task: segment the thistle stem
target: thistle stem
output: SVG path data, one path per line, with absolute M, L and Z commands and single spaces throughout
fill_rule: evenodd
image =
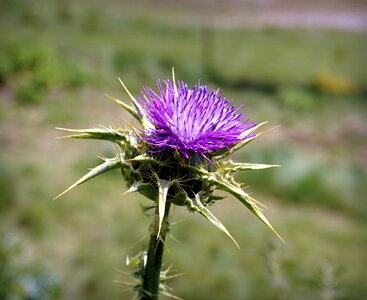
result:
M 164 245 L 166 234 L 168 230 L 168 217 L 171 203 L 168 200 L 166 203 L 165 210 L 162 227 L 158 238 L 157 233 L 157 217 L 153 221 L 153 232 L 150 237 L 147 259 L 146 265 L 143 272 L 143 292 L 140 296 L 140 300 L 155 300 L 159 299 L 160 274 L 164 249 Z M 155 214 L 158 215 L 158 206 L 157 206 Z

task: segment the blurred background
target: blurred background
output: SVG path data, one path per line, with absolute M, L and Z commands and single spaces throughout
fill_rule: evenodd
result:
M 165 79 L 171 76 L 171 66 L 175 67 L 176 77 L 193 85 L 199 80 L 213 88 L 222 88 L 225 98 L 234 99 L 254 122 L 270 121 L 268 128 L 278 126 L 235 155 L 235 160 L 258 163 L 282 164 L 282 168 L 248 172 L 239 175 L 247 190 L 269 208 L 264 212 L 286 241 L 286 245 L 273 238 L 269 230 L 229 195 L 212 210 L 238 241 L 241 250 L 237 249 L 229 239 L 200 216 L 190 214 L 183 208 L 175 208 L 173 216 L 174 222 L 164 258 L 166 266 L 173 265 L 172 272 L 185 274 L 169 282 L 174 294 L 186 299 L 365 299 L 367 292 L 366 278 L 367 240 L 366 231 L 367 159 L 367 46 L 367 3 L 362 0 L 317 0 L 143 1 L 76 1 L 58 0 L 40 1 L 0 0 L 0 299 L 129 299 L 134 295 L 127 284 L 133 280 L 125 273 L 133 271 L 125 267 L 125 257 L 136 253 L 147 245 L 146 231 L 150 222 L 140 208 L 150 202 L 139 196 L 122 195 L 126 188 L 118 171 L 106 174 L 74 190 L 56 201 L 51 200 L 98 162 L 97 154 L 109 155 L 112 151 L 110 144 L 94 141 L 56 140 L 63 134 L 54 127 L 85 128 L 100 125 L 124 126 L 133 122 L 120 108 L 106 98 L 105 94 L 128 100 L 117 79 L 118 75 L 137 96 L 143 85 L 154 86 L 157 79 Z

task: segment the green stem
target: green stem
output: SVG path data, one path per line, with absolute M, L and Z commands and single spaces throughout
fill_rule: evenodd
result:
M 168 222 L 168 218 L 170 207 L 170 201 L 166 201 L 165 211 L 161 230 L 159 238 L 157 235 L 157 217 L 153 221 L 153 232 L 150 237 L 147 259 L 146 265 L 143 272 L 143 292 L 140 296 L 140 300 L 157 300 L 159 296 L 160 274 L 164 249 L 164 243 L 169 224 Z M 156 211 L 156 216 L 158 213 L 158 205 Z

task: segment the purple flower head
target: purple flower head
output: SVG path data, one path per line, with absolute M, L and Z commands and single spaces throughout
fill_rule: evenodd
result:
M 188 158 L 191 153 L 196 153 L 205 157 L 208 154 L 216 150 L 227 149 L 233 145 L 246 139 L 254 135 L 244 135 L 245 131 L 254 127 L 256 124 L 245 118 L 245 113 L 237 113 L 238 108 L 230 105 L 230 101 L 222 97 L 218 90 L 216 91 L 209 89 L 205 86 L 200 85 L 200 81 L 194 88 L 189 89 L 186 83 L 179 80 L 177 86 L 169 80 L 164 80 L 164 87 L 159 79 L 157 82 L 158 93 L 147 87 L 144 88 L 142 93 L 143 99 L 140 99 L 150 122 L 154 125 L 154 128 L 145 131 L 145 139 L 149 145 L 158 150 L 170 148 L 175 149 L 185 157 Z

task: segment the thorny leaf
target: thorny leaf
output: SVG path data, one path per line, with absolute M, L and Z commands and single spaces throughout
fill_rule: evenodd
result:
M 86 174 L 63 192 L 56 197 L 55 196 L 54 200 L 60 197 L 72 189 L 93 178 L 101 174 L 111 170 L 113 169 L 120 168 L 128 167 L 128 165 L 121 160 L 121 157 L 114 157 L 116 158 L 107 159 L 101 164 L 97 166 L 92 169 Z
M 160 233 L 164 216 L 168 190 L 172 185 L 175 182 L 162 179 L 158 179 L 157 181 L 158 187 L 158 204 L 157 202 L 158 208 L 158 225 L 157 240 L 160 236 Z
M 240 248 L 238 244 L 228 231 L 224 225 L 203 205 L 201 201 L 200 196 L 201 195 L 197 194 L 196 193 L 195 198 L 191 199 L 188 196 L 186 200 L 190 208 L 191 209 L 199 213 L 212 223 L 214 225 L 226 234 L 235 244 L 238 248 Z
M 270 168 L 275 167 L 280 167 L 280 165 L 259 164 L 247 163 L 240 163 L 234 162 L 231 160 L 227 160 L 229 161 L 219 161 L 218 163 L 219 167 L 224 169 L 224 173 L 234 173 L 239 171 L 252 170 L 257 170 Z
M 207 174 L 203 174 L 203 178 L 209 182 L 216 185 L 218 189 L 228 192 L 234 196 L 242 203 L 258 218 L 266 225 L 270 228 L 273 233 L 281 240 L 284 242 L 283 238 L 280 236 L 267 219 L 263 214 L 260 208 L 256 204 L 260 203 L 254 199 L 239 187 L 235 185 L 231 182 L 225 178 L 215 173 L 204 172 Z M 230 178 L 234 181 L 232 177 Z
M 83 129 L 73 129 L 61 128 L 57 128 L 57 129 L 69 132 L 76 133 L 76 134 L 60 137 L 63 138 L 67 138 L 88 139 L 92 139 L 105 140 L 114 142 L 120 140 L 127 141 L 127 137 L 128 131 L 125 131 L 121 129 L 105 128 Z

